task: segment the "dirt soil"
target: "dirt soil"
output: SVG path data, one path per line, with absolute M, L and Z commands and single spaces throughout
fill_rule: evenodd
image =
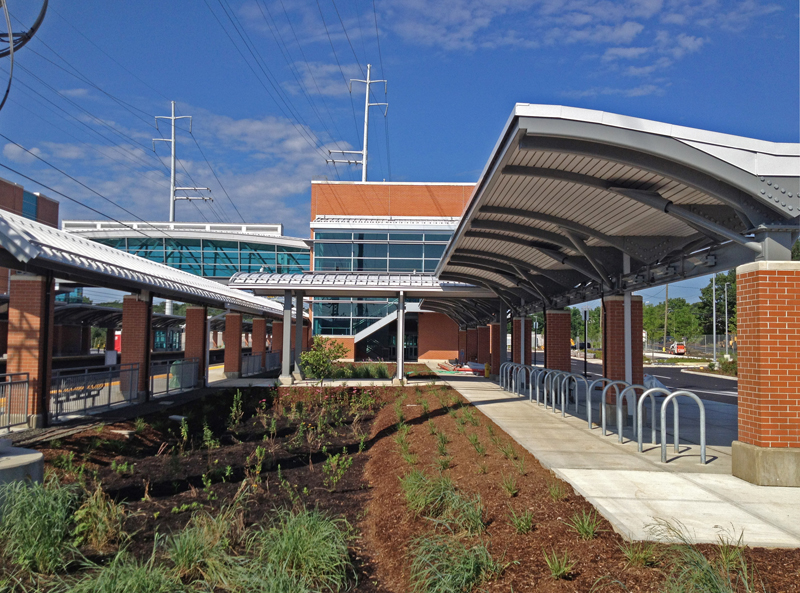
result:
M 506 458 L 498 448 L 513 441 L 477 409 L 471 406 L 463 408 L 446 400 L 450 413 L 429 392 L 405 399 L 403 411 L 410 428 L 410 449 L 418 458 L 417 466 L 433 476 L 441 470 L 433 467 L 438 457 L 437 436 L 430 434 L 428 420 L 448 435 L 447 453 L 452 457 L 448 473 L 460 491 L 480 494 L 485 508 L 486 534 L 473 540 L 487 542 L 494 557 L 508 565 L 500 577 L 478 589 L 502 593 L 588 591 L 659 591 L 663 581 L 664 562 L 652 568 L 630 567 L 619 546 L 625 542 L 604 519 L 601 523 L 601 533 L 594 539 L 585 542 L 565 523 L 577 513 L 592 512 L 593 507 L 564 483 L 565 499 L 553 500 L 547 486 L 560 482 L 531 455 L 514 443 L 513 448 L 517 460 Z M 390 438 L 382 438 L 371 449 L 365 475 L 372 492 L 364 530 L 368 548 L 373 550 L 381 583 L 389 592 L 404 593 L 412 589 L 409 580 L 408 542 L 415 536 L 432 529 L 429 519 L 414 516 L 407 509 L 399 478 L 412 469 L 402 458 L 398 445 Z M 754 564 L 769 591 L 785 593 L 800 591 L 800 550 L 747 549 L 747 556 Z M 543 553 L 554 551 L 562 554 L 567 551 L 576 564 L 568 579 L 554 580 L 544 560 Z M 527 509 L 533 511 L 535 528 L 527 534 L 517 534 L 508 517 L 510 507 L 518 513 Z M 395 431 L 396 411 L 388 406 L 380 412 L 373 427 L 389 435 Z M 511 498 L 502 486 L 502 480 L 514 475 L 519 492 Z M 468 440 L 469 434 L 476 434 L 487 452 L 482 458 Z M 478 427 L 465 420 L 464 410 L 471 410 Z M 707 554 L 717 554 L 716 546 L 699 546 Z M 456 394 L 456 401 L 467 403 L 457 392 L 449 391 L 446 397 Z M 426 416 L 421 405 L 424 399 L 431 411 Z M 524 463 L 524 476 L 519 473 L 519 462 Z M 490 430 L 494 433 L 497 443 L 493 444 Z M 658 545 L 661 554 L 668 546 Z

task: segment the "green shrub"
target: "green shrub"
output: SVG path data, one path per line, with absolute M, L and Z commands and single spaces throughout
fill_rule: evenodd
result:
M 735 376 L 738 376 L 738 364 L 737 359 L 733 359 L 729 361 L 724 359 L 720 361 L 720 371 L 723 373 Z
M 71 535 L 73 524 L 73 514 L 80 498 L 74 487 L 61 485 L 56 478 L 51 478 L 44 484 L 20 482 L 12 482 L 0 486 L 0 541 L 5 553 L 13 564 L 27 571 L 50 574 L 63 569 L 72 561 L 74 552 Z
M 601 521 L 597 516 L 596 511 L 588 512 L 582 509 L 581 513 L 575 513 L 570 520 L 564 523 L 578 533 L 580 539 L 587 540 L 594 539 L 599 534 Z
M 186 589 L 181 582 L 172 572 L 162 565 L 155 563 L 154 554 L 145 562 L 137 560 L 125 551 L 121 551 L 106 565 L 102 568 L 98 567 L 96 571 L 86 572 L 78 581 L 71 584 L 68 589 L 69 593 L 178 593 Z
M 344 357 L 347 353 L 347 348 L 339 342 L 333 339 L 320 336 L 315 336 L 310 350 L 306 351 L 301 354 L 301 362 L 304 373 L 311 378 L 319 379 L 332 378 L 334 375 L 334 362 Z
M 468 549 L 461 541 L 451 536 L 435 534 L 428 534 L 417 538 L 411 542 L 410 549 L 411 570 L 410 579 L 414 593 L 461 593 L 470 591 L 484 580 L 497 576 L 502 572 L 502 567 L 493 558 L 484 544 L 478 544 Z
M 619 545 L 620 550 L 626 558 L 627 562 L 626 566 L 643 567 L 650 567 L 658 565 L 658 554 L 655 545 L 651 542 L 625 542 Z
M 348 587 L 348 574 L 352 569 L 347 547 L 351 529 L 345 518 L 333 519 L 317 509 L 311 510 L 303 509 L 298 511 L 277 511 L 271 526 L 256 533 L 247 546 L 250 551 L 267 566 L 278 567 L 296 581 L 305 585 L 302 589 L 297 587 L 286 591 L 321 590 L 338 591 Z
M 98 485 L 95 491 L 88 497 L 74 514 L 75 524 L 74 534 L 76 545 L 88 544 L 98 551 L 107 551 L 111 545 L 119 542 L 124 536 L 125 511 L 122 505 L 115 502 Z
M 323 465 L 323 472 L 325 476 L 324 481 L 325 486 L 329 487 L 330 491 L 334 491 L 338 482 L 342 479 L 353 463 L 353 458 L 347 455 L 347 451 L 344 447 L 342 452 L 334 455 L 329 455 Z
M 534 517 L 532 512 L 528 509 L 517 514 L 512 507 L 509 514 L 509 520 L 515 530 L 518 534 L 524 534 L 528 533 L 533 529 L 534 523 Z
M 447 476 L 441 475 L 435 478 L 430 478 L 421 471 L 415 469 L 400 480 L 409 509 L 415 514 L 424 516 L 438 524 L 443 524 L 456 531 L 462 531 L 473 535 L 483 532 L 485 528 L 482 502 L 480 496 L 469 497 L 457 491 L 451 479 Z
M 553 549 L 551 553 L 543 552 L 546 563 L 550 571 L 551 575 L 554 579 L 564 579 L 569 578 L 576 563 L 570 557 L 567 551 L 564 552 L 563 556 L 559 556 Z

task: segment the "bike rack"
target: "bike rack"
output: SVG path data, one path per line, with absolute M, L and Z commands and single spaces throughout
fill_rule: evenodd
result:
M 606 400 L 606 395 L 609 389 L 613 386 L 615 389 L 618 403 L 620 393 L 618 385 L 631 386 L 626 381 L 617 380 L 613 381 L 609 381 L 603 390 L 602 395 L 600 411 L 601 411 L 601 417 L 602 435 L 607 436 L 606 423 L 606 407 L 604 404 Z
M 559 370 L 550 370 L 546 376 L 545 375 L 544 384 L 545 407 L 547 410 L 547 403 L 548 399 L 551 400 L 553 413 L 555 413 L 556 409 L 558 393 L 558 384 L 557 382 L 561 375 L 566 372 Z
M 575 413 L 577 416 L 579 409 L 579 396 L 578 379 L 582 380 L 584 384 L 584 387 L 588 389 L 588 382 L 584 376 L 578 373 L 571 373 L 562 379 L 561 384 L 562 413 L 562 417 L 565 415 L 564 412 L 565 407 L 568 407 L 566 403 L 566 397 L 568 392 L 570 380 L 574 383 L 575 393 Z
M 531 365 L 529 369 L 528 382 L 528 394 L 529 402 L 533 401 L 534 382 L 537 382 L 537 402 L 538 404 L 538 377 L 542 370 L 537 367 Z
M 589 383 L 586 395 L 587 415 L 588 427 L 591 431 L 592 427 L 592 406 L 591 395 L 595 388 L 596 384 L 605 384 L 610 382 L 610 380 L 605 378 L 599 378 Z M 599 411 L 602 413 L 602 410 Z
M 523 393 L 521 393 L 522 385 L 525 381 L 525 376 L 528 371 L 528 365 L 520 365 L 514 369 L 514 378 L 515 394 L 516 394 L 522 397 Z M 521 380 L 520 379 L 520 374 L 522 375 Z
M 627 400 L 630 405 L 631 401 L 630 398 L 633 397 L 633 404 L 632 408 L 634 413 L 634 421 L 633 425 L 634 433 L 636 437 L 637 421 L 637 412 L 638 412 L 635 389 L 640 389 L 644 392 L 648 389 L 644 386 L 639 384 L 634 384 L 625 388 L 620 392 L 617 393 L 616 400 L 616 411 L 618 439 L 618 443 L 623 443 L 622 414 L 622 403 Z M 625 395 L 629 390 L 631 390 L 631 394 Z
M 685 390 L 681 390 L 668 395 L 662 404 L 660 417 L 661 423 L 661 462 L 666 463 L 667 436 L 665 430 L 667 406 L 671 401 L 674 406 L 674 451 L 679 454 L 679 440 L 678 407 L 675 399 L 680 396 L 688 397 L 694 400 L 698 405 L 700 413 L 700 436 L 701 458 L 701 464 L 706 464 L 706 447 L 705 414 L 704 406 L 700 398 L 695 394 Z
M 651 443 L 656 445 L 656 403 L 655 396 L 657 392 L 663 395 L 669 395 L 670 391 L 665 388 L 651 388 L 643 393 L 637 404 L 637 432 L 638 452 L 643 453 L 643 404 L 645 399 L 649 398 L 651 403 Z M 674 404 L 675 409 L 677 412 L 677 400 Z

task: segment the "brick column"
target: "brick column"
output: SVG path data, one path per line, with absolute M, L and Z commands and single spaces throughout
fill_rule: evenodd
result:
M 198 369 L 198 385 L 203 387 L 205 380 L 206 366 L 206 355 L 208 347 L 208 338 L 206 330 L 207 326 L 207 308 L 203 306 L 187 306 L 186 311 L 185 340 L 184 356 L 187 359 L 197 358 L 199 360 Z
M 604 338 L 603 365 L 603 376 L 612 380 L 626 380 L 625 363 L 624 296 L 611 296 L 603 298 L 603 306 L 605 310 L 605 321 L 603 327 Z M 631 296 L 631 308 L 632 384 L 643 384 L 643 353 L 642 330 L 643 319 L 642 296 Z
M 254 354 L 261 353 L 261 361 L 260 366 L 264 367 L 266 360 L 266 318 L 257 318 L 253 317 L 252 346 L 252 353 Z
M 485 325 L 477 328 L 477 362 L 482 364 L 491 363 L 490 327 Z
M 29 374 L 29 385 L 27 406 L 28 422 L 31 427 L 41 427 L 46 424 L 52 362 L 54 292 L 52 279 L 24 274 L 13 274 L 10 279 L 10 291 L 8 309 L 7 373 L 25 372 Z M 23 414 L 25 402 L 19 401 L 12 401 L 7 403 L 11 414 Z
M 280 351 L 282 346 L 283 332 L 283 321 L 273 321 L 272 326 L 271 348 L 273 352 Z
M 466 362 L 476 362 L 478 357 L 478 331 L 476 327 L 467 328 L 466 335 Z
M 800 344 L 800 262 L 782 262 L 769 261 L 747 264 L 737 268 L 738 364 L 738 440 L 732 443 L 732 475 L 759 485 L 788 486 L 800 487 L 800 364 L 797 357 Z
M 137 390 L 140 400 L 145 401 L 149 396 L 149 381 L 151 342 L 152 304 L 150 296 L 145 293 L 138 295 L 127 295 L 123 297 L 123 308 L 121 342 L 121 365 L 136 363 L 139 369 Z
M 491 373 L 494 377 L 499 375 L 499 369 L 501 362 L 501 346 L 500 341 L 501 339 L 500 324 L 495 322 L 488 325 L 489 331 L 491 369 Z
M 524 365 L 532 365 L 532 360 L 533 339 L 532 334 L 532 320 L 530 317 L 526 317 L 524 321 L 524 335 L 525 339 L 524 360 Z
M 545 341 L 545 366 L 550 369 L 567 371 L 571 371 L 571 355 L 570 351 L 571 329 L 571 313 L 567 310 L 561 310 L 547 309 L 546 314 Z
M 224 342 L 225 342 L 224 365 L 224 374 L 226 378 L 238 378 L 241 376 L 242 354 L 242 315 L 238 313 L 227 313 L 225 319 Z
M 532 321 L 530 317 L 515 317 L 512 321 L 512 362 L 521 362 L 526 365 L 530 365 L 532 361 Z
M 462 364 L 467 361 L 467 329 L 460 327 L 458 333 L 458 362 Z

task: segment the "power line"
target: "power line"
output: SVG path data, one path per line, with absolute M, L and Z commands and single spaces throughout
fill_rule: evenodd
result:
M 375 0 L 372 1 L 377 46 L 379 55 L 379 60 L 381 71 L 381 78 L 385 78 L 380 41 L 376 7 L 375 4 Z M 389 134 L 388 111 L 384 119 L 385 127 L 385 137 L 387 156 L 387 166 L 389 179 L 392 179 L 391 167 Z M 387 103 L 388 101 L 388 91 L 387 93 Z
M 190 135 L 193 139 L 197 147 L 204 159 L 209 168 L 223 191 L 239 217 L 244 224 L 246 222 L 240 212 L 238 208 L 233 201 L 225 188 L 217 174 L 211 165 L 195 136 L 190 132 Z

